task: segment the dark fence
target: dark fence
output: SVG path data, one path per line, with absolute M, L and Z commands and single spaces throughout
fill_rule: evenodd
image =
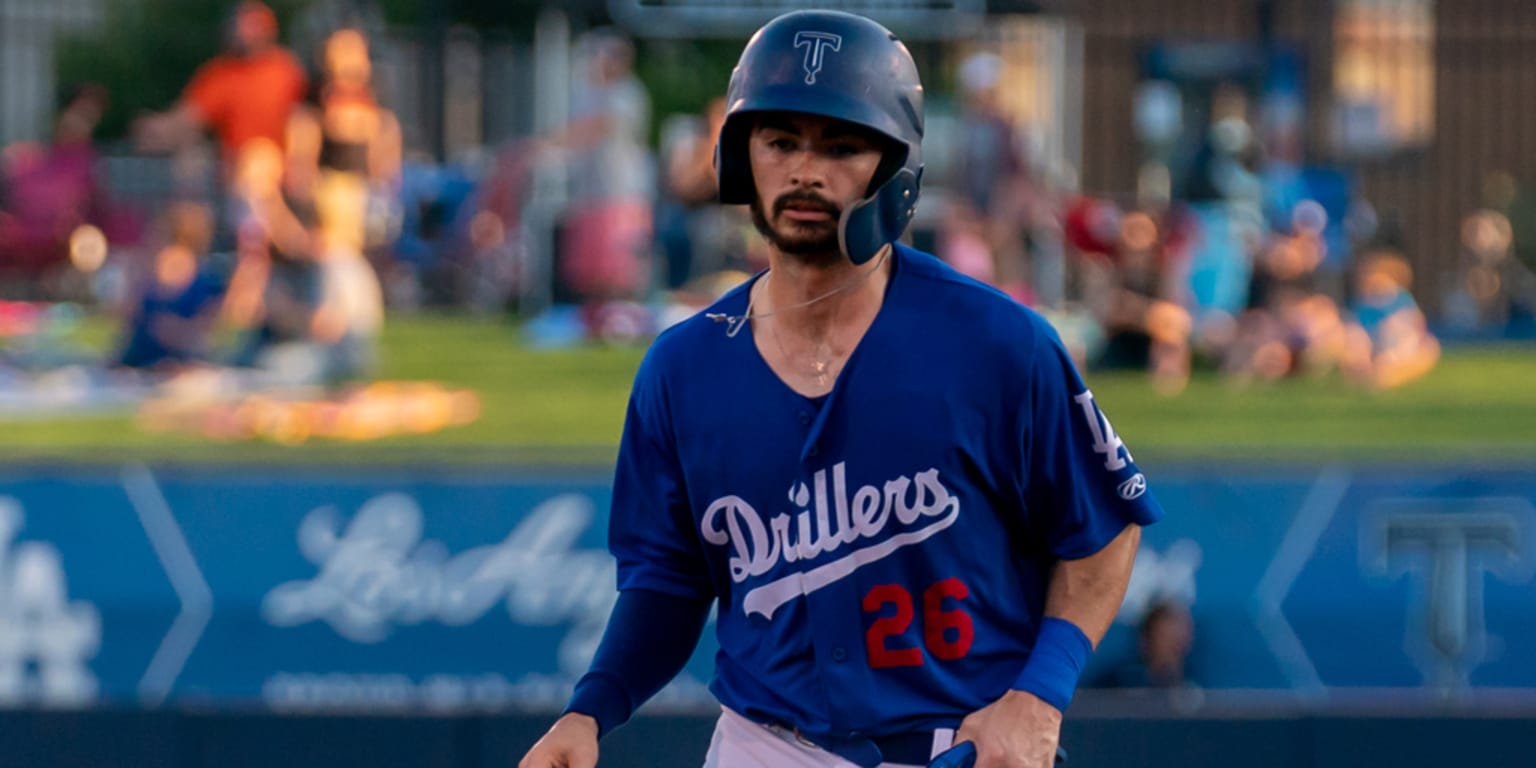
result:
M 0 712 L 0 762 L 9 768 L 43 768 L 85 766 L 154 766 L 158 768 L 354 768 L 510 768 L 553 720 L 545 715 L 460 717 L 300 716 L 183 709 L 150 713 L 122 710 Z M 1062 730 L 1071 768 L 1336 768 L 1530 765 L 1531 734 L 1536 733 L 1536 713 L 1483 715 L 1430 707 L 1410 714 L 1348 714 L 1286 709 L 1265 713 L 1238 711 L 1229 716 L 1173 717 L 1149 703 L 1133 714 L 1070 716 Z M 708 716 L 643 716 L 616 731 L 602 743 L 602 768 L 672 768 L 701 765 L 714 723 Z

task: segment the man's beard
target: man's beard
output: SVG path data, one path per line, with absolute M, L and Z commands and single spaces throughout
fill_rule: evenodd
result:
M 753 223 L 761 235 L 780 252 L 810 266 L 828 266 L 843 259 L 839 238 L 839 224 L 842 212 L 840 208 L 824 198 L 809 192 L 790 192 L 774 200 L 774 219 L 787 222 L 784 230 L 777 229 L 771 225 L 765 213 L 761 198 L 754 199 L 750 207 Z M 797 202 L 808 204 L 828 213 L 828 219 L 819 221 L 794 221 L 780 218 L 788 204 Z

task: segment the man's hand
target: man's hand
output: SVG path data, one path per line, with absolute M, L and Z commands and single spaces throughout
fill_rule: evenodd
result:
M 518 764 L 518 768 L 595 768 L 598 757 L 598 726 L 596 720 L 587 715 L 573 712 L 562 716 L 530 750 Z
M 1013 689 L 992 704 L 973 713 L 965 719 L 955 736 L 955 743 L 972 741 L 978 750 L 975 768 L 1050 768 L 1054 765 L 1062 717 L 1061 712 L 1032 694 Z

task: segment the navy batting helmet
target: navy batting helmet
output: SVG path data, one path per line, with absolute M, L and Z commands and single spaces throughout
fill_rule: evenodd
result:
M 864 17 L 836 11 L 796 11 L 776 17 L 750 39 L 731 77 L 727 95 L 727 113 L 715 152 L 721 203 L 749 204 L 756 195 L 747 148 L 753 113 L 775 111 L 807 113 L 843 120 L 873 130 L 891 141 L 866 197 L 845 209 L 838 227 L 842 251 L 857 265 L 865 262 L 903 234 L 915 211 L 922 172 L 923 92 L 915 64 L 907 48 L 886 28 Z

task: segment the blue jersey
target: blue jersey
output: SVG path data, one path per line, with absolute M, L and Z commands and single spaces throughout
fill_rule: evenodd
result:
M 610 539 L 622 589 L 649 589 L 687 597 L 718 597 L 718 653 L 712 690 L 724 705 L 758 721 L 794 727 L 813 738 L 876 737 L 955 725 L 1005 693 L 1023 668 L 1041 618 L 1052 564 L 1096 553 L 1129 523 L 1150 524 L 1162 515 L 1142 475 L 1098 408 L 1049 324 L 1001 293 L 967 278 L 927 255 L 898 245 L 884 303 L 828 395 L 810 399 L 791 390 L 763 361 L 748 329 L 728 338 L 725 325 L 697 315 L 660 335 L 641 366 L 632 393 L 616 472 Z M 746 311 L 746 285 L 723 297 L 710 311 L 739 315 Z

